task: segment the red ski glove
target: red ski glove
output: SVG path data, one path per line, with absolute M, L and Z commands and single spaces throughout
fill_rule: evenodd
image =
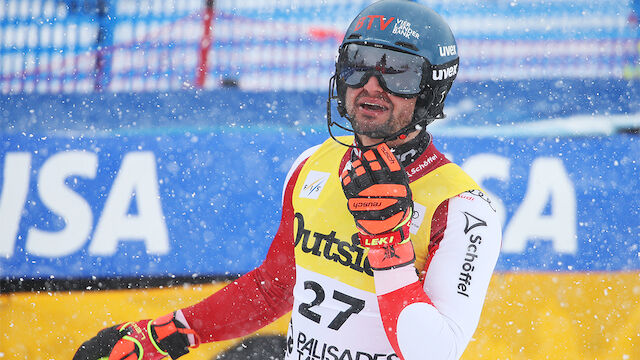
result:
M 137 322 L 129 322 L 101 330 L 96 336 L 82 344 L 74 356 L 73 360 L 152 360 L 161 359 L 168 355 L 174 360 L 189 352 L 188 347 L 197 348 L 200 342 L 198 335 L 192 330 L 187 328 L 175 318 L 175 312 L 153 320 L 144 320 Z M 190 347 L 187 333 L 195 336 L 195 344 Z
M 354 218 L 359 232 L 360 245 L 369 249 L 368 258 L 372 269 L 377 270 L 388 269 L 410 264 L 415 261 L 415 256 L 409 236 L 409 230 L 413 207 L 412 195 L 407 174 L 387 145 L 383 143 L 372 149 L 366 150 L 363 154 L 361 159 L 353 162 L 350 169 L 346 168 L 341 175 L 343 190 L 348 201 L 347 206 Z

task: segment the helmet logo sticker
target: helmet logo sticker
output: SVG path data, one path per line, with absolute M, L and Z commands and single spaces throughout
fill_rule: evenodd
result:
M 445 69 L 443 69 L 433 70 L 432 77 L 433 80 L 441 80 L 449 78 L 457 74 L 458 64 L 449 67 Z
M 440 56 L 450 56 L 457 55 L 457 50 L 456 45 L 451 45 L 447 46 L 439 46 L 439 50 Z
M 409 39 L 412 37 L 416 38 L 414 39 L 419 39 L 420 35 L 420 34 L 415 31 L 411 28 L 411 24 L 408 20 L 397 19 L 397 20 L 392 31 L 393 34 L 398 34 L 403 36 Z
M 369 19 L 369 21 L 366 29 L 369 31 L 374 23 L 374 19 L 379 18 L 380 20 L 380 28 L 381 30 L 385 30 L 390 23 L 396 18 L 392 17 L 385 21 L 386 18 L 382 15 L 369 15 L 367 16 L 361 17 L 358 21 L 354 29 L 354 31 L 356 31 L 360 29 L 364 26 L 365 22 L 365 19 Z

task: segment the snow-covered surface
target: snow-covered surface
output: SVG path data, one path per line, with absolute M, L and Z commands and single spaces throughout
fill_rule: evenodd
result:
M 435 122 L 430 128 L 433 133 L 444 136 L 465 137 L 495 137 L 499 138 L 514 137 L 560 137 L 583 136 L 609 136 L 617 133 L 631 131 L 640 131 L 640 113 L 633 114 L 611 115 L 576 115 L 563 118 L 550 119 L 546 120 L 529 121 L 507 125 L 479 126 L 444 126 Z

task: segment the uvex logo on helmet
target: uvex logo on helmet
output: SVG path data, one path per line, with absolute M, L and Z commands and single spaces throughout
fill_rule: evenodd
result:
M 435 80 L 441 80 L 450 78 L 457 74 L 458 64 L 455 64 L 455 65 L 448 67 L 444 69 L 433 70 L 432 75 L 432 79 Z
M 387 19 L 382 15 L 367 15 L 369 16 L 364 16 L 358 19 L 358 21 L 355 26 L 354 31 L 361 29 L 364 25 L 368 18 L 368 23 L 366 29 L 370 30 L 374 24 L 374 19 L 379 19 L 380 27 L 381 30 L 385 30 L 394 19 L 394 17 Z
M 446 46 L 439 46 L 439 52 L 440 56 L 452 56 L 457 55 L 457 49 L 456 45 L 450 45 Z

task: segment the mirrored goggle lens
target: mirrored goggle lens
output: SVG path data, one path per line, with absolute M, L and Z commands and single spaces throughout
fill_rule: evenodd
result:
M 382 78 L 382 86 L 392 93 L 403 95 L 416 95 L 421 92 L 422 77 L 425 60 L 418 56 L 382 48 L 352 44 L 348 44 L 341 52 L 338 61 L 339 77 L 348 85 L 354 87 L 364 86 L 370 76 L 377 75 Z

